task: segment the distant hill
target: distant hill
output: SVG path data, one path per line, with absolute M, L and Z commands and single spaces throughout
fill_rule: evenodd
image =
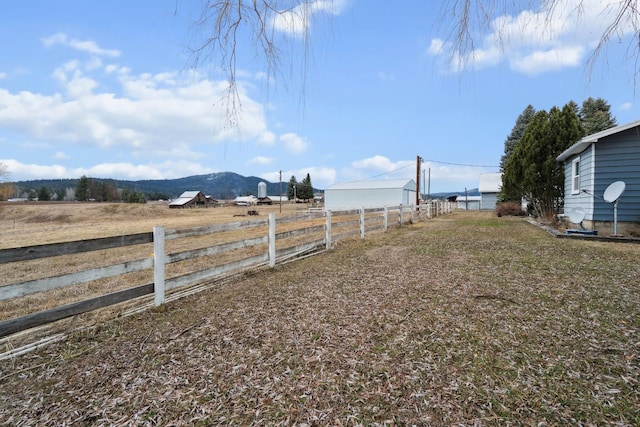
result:
M 263 182 L 267 183 L 267 195 L 280 195 L 280 183 L 272 183 L 256 176 L 245 177 L 232 172 L 221 172 L 202 175 L 197 175 L 174 179 L 158 180 L 141 180 L 135 181 L 93 178 L 104 181 L 115 182 L 118 188 L 142 192 L 148 195 L 157 195 L 164 198 L 176 198 L 185 191 L 194 190 L 200 191 L 217 199 L 232 199 L 237 196 L 250 194 L 257 195 L 258 183 Z M 52 192 L 69 188 L 76 188 L 79 179 L 47 179 L 43 180 L 15 181 L 15 185 L 23 191 L 36 190 L 46 186 Z M 282 192 L 286 194 L 288 181 L 282 183 Z
M 161 180 L 140 180 L 136 181 L 96 178 L 97 180 L 114 182 L 118 188 L 145 193 L 146 197 L 170 199 L 176 198 L 185 191 L 196 190 L 217 199 L 232 199 L 236 197 L 250 194 L 257 195 L 258 183 L 263 182 L 267 183 L 267 195 L 276 196 L 280 194 L 280 183 L 274 183 L 255 176 L 246 177 L 232 172 L 221 172 L 201 175 L 195 175 L 181 178 Z M 46 179 L 42 180 L 34 180 L 18 181 L 14 184 L 25 192 L 46 187 L 52 192 L 69 188 L 75 189 L 79 179 Z M 465 196 L 465 190 L 456 192 L 448 192 L 432 193 L 431 198 L 445 198 L 455 194 Z M 471 196 L 480 195 L 477 188 L 467 190 L 467 195 Z M 282 193 L 287 194 L 288 179 L 282 182 Z M 322 191 L 314 187 L 314 192 Z
M 431 196 L 433 198 L 439 198 L 441 199 L 449 197 L 454 195 L 458 195 L 460 197 L 464 197 L 465 195 L 470 196 L 477 196 L 481 195 L 477 188 L 473 188 L 475 189 L 468 189 L 465 194 L 465 190 L 461 191 L 445 192 L 436 193 L 432 193 Z

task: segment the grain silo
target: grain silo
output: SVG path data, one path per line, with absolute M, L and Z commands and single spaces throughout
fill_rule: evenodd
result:
M 267 195 L 267 184 L 264 182 L 260 182 L 258 185 L 258 198 L 260 199 L 264 199 Z

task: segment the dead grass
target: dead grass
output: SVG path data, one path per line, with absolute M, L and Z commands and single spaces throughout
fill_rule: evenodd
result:
M 239 216 L 247 214 L 247 208 L 233 207 L 202 209 L 170 209 L 164 204 L 133 205 L 129 204 L 22 204 L 8 203 L 0 206 L 0 247 L 14 247 L 144 232 L 151 232 L 155 225 L 164 226 L 167 230 L 188 228 L 258 218 Z M 0 286 L 71 273 L 146 258 L 153 252 L 153 244 L 148 244 L 0 265 Z M 153 281 L 152 271 L 148 270 L 73 286 L 0 302 L 0 320 L 13 318 L 148 283 Z M 243 230 L 217 233 L 204 236 L 171 240 L 166 243 L 167 253 L 174 253 L 221 244 L 259 235 L 267 235 L 267 226 Z M 208 268 L 237 259 L 267 252 L 266 244 L 248 249 L 169 265 L 166 274 L 167 279 L 191 272 Z M 279 206 L 261 206 L 257 208 L 263 220 L 271 212 L 275 212 L 277 217 L 292 216 L 305 205 L 283 205 L 281 214 Z M 279 227 L 278 232 L 296 228 L 296 223 L 288 223 Z M 280 241 L 277 245 L 282 246 L 287 241 Z
M 13 425 L 359 425 L 640 425 L 640 294 L 638 290 L 640 246 L 557 239 L 519 219 L 497 218 L 475 213 L 458 213 L 371 237 L 364 242 L 340 243 L 337 250 L 262 272 L 170 304 L 165 311 L 153 311 L 101 323 L 72 335 L 70 339 L 0 365 L 0 422 Z

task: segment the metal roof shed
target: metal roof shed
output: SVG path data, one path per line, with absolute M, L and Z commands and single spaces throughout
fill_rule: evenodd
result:
M 334 211 L 343 210 L 349 210 L 363 208 L 380 208 L 386 206 L 397 206 L 401 204 L 407 206 L 415 203 L 416 195 L 416 183 L 412 180 L 368 180 L 366 181 L 358 181 L 338 183 L 326 189 L 324 194 L 325 204 L 325 210 L 330 210 Z
M 481 210 L 492 210 L 496 208 L 498 194 L 500 191 L 502 184 L 502 173 L 487 173 L 483 174 L 480 174 L 479 181 L 479 185 L 478 189 L 481 194 L 480 207 Z

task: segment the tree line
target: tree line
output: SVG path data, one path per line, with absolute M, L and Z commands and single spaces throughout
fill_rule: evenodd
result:
M 562 206 L 564 198 L 564 165 L 556 160 L 559 155 L 586 135 L 590 135 L 617 126 L 616 120 L 611 113 L 609 104 L 602 98 L 595 99 L 590 97 L 579 106 L 574 101 L 570 101 L 561 108 L 554 106 L 548 111 L 543 110 L 537 111 L 529 104 L 518 117 L 514 126 L 504 143 L 504 153 L 499 164 L 502 174 L 502 187 L 498 199 L 502 202 L 519 202 L 523 199 L 527 200 L 530 213 L 545 219 L 552 219 Z
M 311 178 L 308 172 L 306 176 L 301 182 L 298 182 L 295 176 L 291 176 L 291 177 L 288 183 L 287 192 L 287 196 L 289 200 L 303 200 L 307 201 L 309 200 L 313 200 L 314 197 L 313 186 L 311 182 Z

